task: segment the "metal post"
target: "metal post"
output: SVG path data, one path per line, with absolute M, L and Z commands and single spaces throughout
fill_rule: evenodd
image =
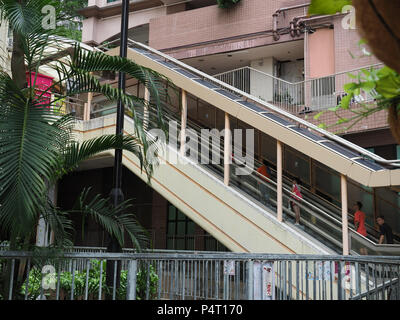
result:
M 113 180 L 113 188 L 111 191 L 111 197 L 113 205 L 116 207 L 125 199 L 122 190 L 122 159 L 123 153 L 122 149 L 115 149 Z M 120 56 L 126 59 L 127 55 L 128 32 L 129 14 L 129 0 L 122 0 L 121 34 Z M 124 118 L 124 105 L 121 99 L 119 100 L 117 109 L 116 130 L 116 136 L 123 136 Z M 106 279 L 108 287 L 113 287 L 113 281 L 112 276 L 114 274 L 114 264 L 110 261 L 107 265 L 107 275 Z M 109 243 L 107 249 L 108 252 L 122 252 L 122 249 L 116 239 L 112 238 Z M 118 89 L 124 93 L 126 88 L 126 74 L 120 71 L 118 82 Z M 120 269 L 117 271 L 115 282 L 118 287 L 119 285 Z M 120 268 L 120 263 L 117 263 L 118 269 Z M 110 296 L 106 297 L 110 300 Z M 114 291 L 117 288 L 113 288 Z
M 187 116 L 187 98 L 186 91 L 184 90 L 182 90 L 182 103 L 181 122 L 181 141 L 180 148 L 181 156 L 185 156 L 186 136 Z
M 278 221 L 282 222 L 283 220 L 283 201 L 282 192 L 283 188 L 282 177 L 282 144 L 278 139 L 277 142 L 277 217 Z
M 230 177 L 230 168 L 231 148 L 232 148 L 231 143 L 231 136 L 230 123 L 229 114 L 225 112 L 225 127 L 224 148 L 224 184 L 229 187 Z
M 137 260 L 130 260 L 128 266 L 127 285 L 127 295 L 126 299 L 129 300 L 136 300 L 136 292 L 137 272 Z
M 247 295 L 248 300 L 253 300 L 254 295 L 254 272 L 253 261 L 251 260 L 249 260 L 247 264 L 248 271 L 247 269 L 248 275 L 248 297 Z
M 347 187 L 347 181 L 346 177 L 342 173 L 341 178 L 341 191 L 342 213 L 342 237 L 343 251 L 343 255 L 349 255 L 349 242 L 348 221 L 348 208 Z

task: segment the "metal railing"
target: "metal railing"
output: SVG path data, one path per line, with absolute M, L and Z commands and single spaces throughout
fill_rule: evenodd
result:
M 360 257 L 260 254 L 159 252 L 161 253 L 65 253 L 59 256 L 36 256 L 28 252 L 18 252 L 0 251 L 0 268 L 4 276 L 1 291 L 4 299 L 35 300 L 39 299 L 58 300 L 103 300 L 108 296 L 113 300 L 155 299 L 182 300 L 218 300 L 222 299 L 249 300 L 346 300 L 351 299 L 400 300 L 400 259 L 392 257 Z M 106 263 L 123 264 L 118 287 L 116 273 L 114 273 L 111 287 L 106 285 Z M 77 259 L 84 261 L 86 268 L 80 272 L 75 269 Z M 59 266 L 66 262 L 71 266 L 68 272 L 62 271 Z
M 359 72 L 363 69 L 379 69 L 385 66 L 381 63 L 350 70 L 345 72 L 336 73 L 325 77 L 310 79 L 304 81 L 292 83 L 248 66 L 217 74 L 214 77 L 238 89 L 261 99 L 295 115 L 316 111 L 320 111 L 337 106 L 345 95 L 344 86 L 347 83 L 357 81 L 348 76 L 349 73 Z M 370 102 L 375 99 L 371 94 L 361 91 L 359 95 L 353 99 L 352 104 L 356 104 L 360 102 Z

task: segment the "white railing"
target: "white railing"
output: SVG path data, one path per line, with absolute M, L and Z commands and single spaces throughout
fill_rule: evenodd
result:
M 293 114 L 300 114 L 312 111 L 318 111 L 327 109 L 338 105 L 345 94 L 344 87 L 345 84 L 356 80 L 352 79 L 347 75 L 350 73 L 357 73 L 362 69 L 378 69 L 383 67 L 382 63 L 377 64 L 334 74 L 329 76 L 292 83 L 276 77 L 248 66 L 236 69 L 226 72 L 214 75 L 214 77 L 242 91 L 252 95 L 262 100 L 275 105 Z M 372 101 L 374 97 L 362 91 L 353 101 L 355 103 Z

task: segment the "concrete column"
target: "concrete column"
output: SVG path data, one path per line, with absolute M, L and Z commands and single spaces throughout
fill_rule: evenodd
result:
M 277 142 L 277 217 L 278 221 L 282 222 L 283 220 L 283 192 L 282 173 L 283 169 L 282 162 L 282 144 L 278 139 Z
M 232 154 L 231 137 L 230 123 L 229 114 L 225 112 L 225 127 L 224 148 L 224 184 L 229 187 L 230 177 L 230 162 Z
M 181 130 L 180 137 L 181 137 L 180 141 L 181 145 L 180 150 L 182 156 L 186 155 L 185 154 L 186 137 L 187 117 L 187 98 L 186 91 L 182 90 L 181 92 L 182 96 L 182 100 L 181 123 Z
M 84 104 L 83 120 L 86 121 L 90 120 L 90 115 L 92 106 L 93 94 L 94 93 L 90 92 L 88 94 L 88 98 L 87 103 Z M 93 75 L 93 73 L 90 73 L 90 75 Z
M 146 104 L 144 107 L 144 114 L 143 125 L 143 129 L 146 130 L 148 129 L 149 121 L 149 106 Z M 145 87 L 144 95 L 144 99 L 148 104 L 150 101 L 150 92 L 147 87 Z
M 350 250 L 349 245 L 349 241 L 348 220 L 348 207 L 347 186 L 347 181 L 346 177 L 342 173 L 341 178 L 341 191 L 342 213 L 342 237 L 343 251 L 343 255 L 349 255 Z

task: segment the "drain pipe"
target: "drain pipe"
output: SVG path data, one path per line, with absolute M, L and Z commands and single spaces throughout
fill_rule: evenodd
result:
M 310 3 L 306 3 L 306 4 L 297 5 L 293 6 L 280 8 L 277 10 L 275 12 L 272 16 L 273 16 L 273 37 L 275 41 L 278 41 L 280 38 L 280 36 L 278 32 L 278 18 L 280 14 L 285 12 L 285 11 L 302 8 L 306 7 L 310 5 Z M 291 29 L 291 33 L 292 35 L 292 31 Z
M 300 26 L 306 22 L 308 22 L 326 18 L 330 17 L 334 18 L 338 16 L 348 15 L 346 14 L 348 13 L 336 13 L 338 14 L 330 15 L 326 15 L 310 17 L 304 16 L 295 17 L 293 20 L 295 26 L 294 27 L 295 33 L 296 31 L 297 36 L 300 36 L 301 34 L 301 28 Z

